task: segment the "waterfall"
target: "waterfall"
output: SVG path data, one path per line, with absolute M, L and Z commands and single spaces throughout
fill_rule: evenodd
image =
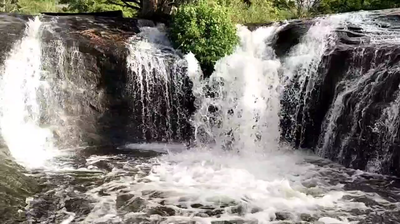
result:
M 209 79 L 204 79 L 195 56 L 191 52 L 185 56 L 188 66 L 188 75 L 193 83 L 196 111 L 191 119 L 194 129 L 195 143 L 190 150 L 173 152 L 150 161 L 151 171 L 144 179 L 129 177 L 107 183 L 91 191 L 91 195 L 98 195 L 98 191 L 106 191 L 111 194 L 106 201 L 98 199 L 98 203 L 87 220 L 92 220 L 104 215 L 102 208 L 115 205 L 116 186 L 121 186 L 124 192 L 132 192 L 143 196 L 130 200 L 141 201 L 154 207 L 163 206 L 176 209 L 175 215 L 166 217 L 167 221 L 175 223 L 193 221 L 207 223 L 224 220 L 235 222 L 249 222 L 268 223 L 279 220 L 279 211 L 284 211 L 288 220 L 302 220 L 301 213 L 316 215 L 321 222 L 327 218 L 324 212 L 339 208 L 344 209 L 352 207 L 356 203 L 342 204 L 343 193 L 326 190 L 323 197 L 307 191 L 303 184 L 311 179 L 318 180 L 323 176 L 315 175 L 314 166 L 304 162 L 304 157 L 279 143 L 280 102 L 283 78 L 279 73 L 283 66 L 271 47 L 275 36 L 284 27 L 275 25 L 251 31 L 242 26 L 238 26 L 238 35 L 241 41 L 233 53 L 217 61 L 214 72 Z M 117 211 L 113 210 L 109 220 L 118 219 Z M 214 214 L 205 212 L 208 207 L 221 212 Z M 156 192 L 149 197 L 148 192 Z M 141 217 L 133 214 L 132 218 Z
M 340 15 L 328 16 L 330 17 L 317 18 L 315 22 L 309 29 L 305 35 L 301 37 L 300 43 L 291 49 L 287 57 L 283 58 L 283 62 L 282 71 L 285 82 L 285 91 L 283 103 L 286 107 L 282 114 L 286 126 L 283 131 L 283 136 L 287 139 L 297 138 L 300 145 L 304 138 L 304 129 L 310 117 L 308 113 L 307 103 L 310 99 L 314 86 L 318 81 L 320 74 L 320 65 L 323 55 L 334 46 L 337 37 L 334 32 L 337 27 L 342 23 L 344 16 Z
M 46 83 L 42 78 L 42 69 L 41 65 L 42 53 L 41 45 L 42 24 L 37 16 L 34 20 L 30 20 L 27 25 L 24 36 L 21 41 L 17 43 L 8 56 L 1 71 L 2 74 L 0 84 L 0 125 L 2 136 L 12 155 L 17 161 L 29 167 L 39 167 L 47 160 L 55 155 L 56 151 L 51 130 L 41 126 L 40 122 L 41 118 L 41 100 L 39 96 L 42 88 Z
M 317 153 L 322 156 L 352 167 L 377 172 L 396 172 L 398 164 L 397 160 L 398 154 L 396 146 L 399 138 L 396 130 L 398 126 L 396 109 L 398 104 L 396 99 L 399 91 L 398 66 L 398 56 L 399 32 L 396 28 L 397 20 L 389 18 L 384 19 L 374 12 L 359 12 L 330 16 L 316 20 L 314 24 L 301 39 L 300 43 L 293 48 L 283 62 L 283 75 L 287 80 L 282 102 L 282 121 L 283 137 L 300 147 L 315 148 Z
M 142 27 L 139 34 L 131 38 L 120 47 L 125 51 L 100 56 L 97 49 L 87 48 L 86 37 L 87 33 L 81 32 L 78 37 L 63 36 L 58 28 L 71 29 L 62 18 L 43 18 L 41 22 L 38 17 L 27 23 L 24 36 L 14 47 L 2 66 L 1 91 L 1 129 L 3 138 L 11 153 L 16 160 L 27 167 L 43 167 L 47 161 L 56 155 L 79 148 L 101 144 L 123 144 L 132 142 L 155 141 L 169 142 L 174 141 L 185 141 L 190 138 L 191 128 L 188 121 L 192 99 L 190 82 L 186 74 L 187 62 L 170 45 L 163 27 Z M 115 60 L 116 56 L 125 61 L 118 61 L 118 66 L 109 65 L 107 60 Z M 143 136 L 136 136 L 140 131 Z M 112 107 L 118 110 L 107 110 Z M 126 67 L 117 67 L 124 64 Z
M 184 55 L 170 46 L 164 25 L 129 28 L 138 24 L 152 24 L 117 18 L 66 17 L 48 20 L 44 17 L 29 22 L 24 37 L 16 44 L 4 63 L 0 85 L 0 127 L 3 138 L 13 156 L 24 166 L 48 168 L 47 160 L 63 169 L 37 170 L 31 175 L 45 183 L 42 191 L 27 200 L 26 211 L 28 222 L 91 223 L 187 223 L 191 222 L 206 223 L 226 222 L 233 223 L 276 223 L 280 222 L 337 223 L 369 222 L 374 220 L 397 221 L 399 195 L 394 181 L 388 177 L 346 168 L 302 150 L 295 150 L 282 140 L 291 141 L 293 146 L 309 148 L 318 154 L 349 166 L 375 172 L 397 172 L 399 155 L 400 51 L 396 38 L 399 33 L 391 20 L 383 21 L 372 12 L 328 16 L 307 21 L 301 31 L 285 32 L 304 22 L 294 21 L 251 30 L 239 25 L 237 32 L 240 40 L 233 53 L 216 61 L 214 73 L 208 78 L 204 77 L 195 55 L 191 53 Z M 295 35 L 285 47 L 278 46 L 288 33 Z M 60 156 L 64 151 L 68 151 L 67 156 Z
M 186 101 L 190 101 L 190 94 L 187 88 L 186 61 L 180 57 L 172 47 L 166 35 L 165 27 L 161 24 L 156 27 L 140 27 L 141 32 L 136 36 L 132 38 L 129 45 L 129 55 L 127 59 L 127 64 L 129 72 L 127 86 L 127 94 L 132 95 L 133 99 L 134 109 L 133 113 L 141 116 L 140 121 L 143 138 L 149 141 L 154 140 L 165 141 L 178 140 L 182 141 L 187 135 L 186 130 L 186 123 L 188 118 Z
M 389 24 L 385 21 L 373 20 L 373 13 L 357 13 L 349 21 L 350 25 L 360 27 L 367 38 L 363 43 L 355 49 L 349 62 L 349 67 L 345 73 L 342 81 L 337 84 L 337 93 L 323 124 L 323 129 L 318 150 L 320 155 L 330 158 L 355 167 L 359 167 L 375 172 L 387 172 L 390 166 L 391 161 L 395 155 L 392 148 L 396 143 L 398 137 L 396 129 L 398 128 L 398 103 L 397 96 L 399 91 L 397 78 L 398 66 L 395 62 L 396 48 L 400 41 L 397 37 L 400 33 L 399 31 L 385 28 Z M 364 152 L 351 150 L 351 147 L 364 147 Z M 348 127 L 343 127 L 344 118 Z M 375 46 L 371 53 L 370 45 Z M 371 115 L 378 112 L 378 117 Z M 379 95 L 386 95 L 379 99 Z M 390 50 L 390 46 L 395 47 Z M 349 112 L 350 107 L 352 112 Z
M 269 44 L 279 27 L 274 26 L 262 28 L 252 32 L 240 26 L 238 32 L 241 39 L 240 45 L 233 54 L 218 61 L 215 67 L 215 71 L 208 80 L 200 81 L 192 76 L 198 107 L 193 119 L 193 125 L 195 129 L 195 136 L 197 143 L 214 144 L 218 148 L 226 148 L 240 151 L 245 150 L 273 150 L 277 145 L 279 134 L 279 119 L 278 115 L 280 108 L 279 99 L 280 81 L 278 75 L 278 70 L 281 65 Z

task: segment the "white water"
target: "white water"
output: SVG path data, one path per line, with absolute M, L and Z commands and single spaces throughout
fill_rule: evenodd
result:
M 307 108 L 305 108 L 315 84 L 318 80 L 320 76 L 318 71 L 323 56 L 329 48 L 333 46 L 336 40 L 336 36 L 333 31 L 347 19 L 348 15 L 343 14 L 319 18 L 317 18 L 315 22 L 301 39 L 300 43 L 292 48 L 287 57 L 283 61 L 283 81 L 285 85 L 285 89 L 289 92 L 290 99 L 287 99 L 290 103 L 296 107 L 293 114 L 290 115 L 292 126 L 287 128 L 291 130 L 288 137 L 293 137 L 300 127 L 301 130 L 305 121 Z M 298 122 L 298 118 L 300 115 L 302 119 L 300 125 Z
M 164 217 L 162 223 L 176 223 L 192 221 L 199 223 L 209 223 L 224 220 L 264 223 L 277 222 L 277 213 L 285 213 L 288 220 L 299 221 L 305 213 L 324 223 L 353 223 L 348 220 L 351 216 L 346 211 L 353 209 L 365 209 L 365 204 L 342 200 L 346 194 L 340 185 L 332 187 L 324 181 L 325 177 L 318 172 L 322 169 L 305 161 L 308 156 L 291 150 L 284 146 L 279 145 L 279 120 L 278 113 L 280 109 L 279 99 L 281 88 L 281 81 L 277 72 L 282 67 L 269 45 L 275 32 L 281 28 L 273 26 L 251 32 L 244 27 L 239 27 L 238 34 L 242 41 L 233 54 L 226 57 L 217 62 L 216 70 L 208 80 L 203 80 L 193 53 L 186 56 L 189 66 L 188 72 L 194 84 L 193 91 L 197 99 L 196 105 L 198 109 L 192 121 L 196 129 L 196 147 L 179 153 L 170 153 L 134 167 L 127 162 L 120 168 L 116 168 L 105 176 L 116 179 L 89 190 L 88 194 L 98 202 L 84 221 L 89 223 L 106 221 L 121 222 L 134 218 L 146 216 L 146 211 L 162 205 L 176 210 L 176 215 Z M 120 215 L 116 208 L 117 195 L 132 194 L 145 201 L 144 212 L 130 212 Z M 204 214 L 206 207 L 221 209 L 221 215 L 208 216 Z M 146 217 L 152 220 L 160 220 L 157 215 Z M 100 192 L 106 192 L 107 195 L 98 196 Z M 148 149 L 147 145 L 138 148 Z M 128 203 L 134 203 L 132 198 Z
M 361 12 L 346 14 L 347 20 L 350 24 L 360 27 L 363 31 L 368 37 L 370 43 L 375 44 L 400 44 L 400 31 L 397 29 L 389 29 L 386 27 L 390 26 L 390 23 L 383 21 L 376 20 L 373 18 L 380 15 L 374 15 L 374 12 Z
M 172 116 L 180 116 L 180 105 L 176 105 L 178 102 L 173 102 L 174 98 L 182 97 L 179 92 L 181 83 L 184 77 L 179 70 L 182 65 L 183 61 L 178 58 L 174 49 L 172 48 L 166 35 L 166 29 L 162 24 L 157 27 L 140 27 L 141 32 L 131 39 L 131 44 L 128 45 L 130 54 L 127 60 L 127 66 L 130 73 L 128 80 L 129 86 L 127 87 L 135 97 L 134 99 L 140 101 L 140 105 L 136 102 L 132 102 L 135 106 L 135 114 L 141 114 L 142 130 L 144 138 L 148 137 L 157 138 L 157 134 L 161 128 L 166 128 L 165 133 L 164 140 L 169 140 L 172 136 Z M 173 111 L 174 107 L 179 110 L 173 115 Z M 165 118 L 164 124 L 158 123 Z
M 233 54 L 226 57 L 217 62 L 215 68 L 216 70 L 206 82 L 193 79 L 195 92 L 198 103 L 196 113 L 193 119 L 195 130 L 195 137 L 198 144 L 206 144 L 209 148 L 212 144 L 219 149 L 225 148 L 243 152 L 242 148 L 247 148 L 246 151 L 253 150 L 275 150 L 279 136 L 279 119 L 278 114 L 280 109 L 279 96 L 280 81 L 278 75 L 278 70 L 281 65 L 279 61 L 275 56 L 272 49 L 267 44 L 271 39 L 278 28 L 273 26 L 258 29 L 252 33 L 244 27 L 240 27 L 238 32 L 241 39 L 240 45 Z M 209 97 L 204 89 L 209 88 L 214 97 Z M 216 108 L 216 112 L 210 112 L 210 107 Z
M 375 74 L 380 65 L 376 63 L 378 50 L 376 50 L 375 54 L 372 58 L 371 66 L 369 71 L 361 66 L 352 66 L 347 72 L 343 80 L 335 87 L 338 91 L 330 108 L 325 118 L 322 127 L 323 132 L 320 134 L 318 154 L 324 157 L 330 158 L 334 157 L 339 160 L 343 159 L 345 154 L 344 150 L 350 140 L 354 135 L 359 127 L 359 121 L 360 117 L 354 115 L 353 120 L 348 121 L 352 128 L 346 136 L 337 136 L 338 120 L 343 115 L 345 107 L 345 99 L 357 93 L 364 97 L 361 97 L 352 110 L 356 115 L 358 111 L 363 111 L 365 106 L 364 100 L 368 98 L 369 92 L 372 90 L 367 88 L 368 82 Z M 371 12 L 356 12 L 358 13 L 343 14 L 341 23 L 346 23 L 349 25 L 361 28 L 362 32 L 365 36 L 364 44 L 378 44 L 383 46 L 398 45 L 400 41 L 398 37 L 400 33 L 397 29 L 387 29 L 385 22 L 373 19 L 375 15 Z M 382 110 L 382 114 L 375 125 L 372 129 L 381 136 L 383 136 L 382 145 L 375 152 L 376 155 L 371 155 L 372 159 L 367 163 L 366 170 L 372 172 L 379 172 L 383 163 L 387 162 L 390 158 L 388 146 L 393 143 L 393 139 L 397 135 L 396 126 L 399 122 L 397 118 L 398 112 L 397 112 L 399 100 L 398 95 L 395 100 Z M 367 65 L 364 58 L 365 49 L 361 49 L 354 53 L 352 61 L 348 63 L 355 63 L 357 59 Z M 342 138 L 340 146 L 337 147 L 341 150 L 332 149 L 334 143 L 338 138 Z M 382 73 L 374 80 L 380 80 L 388 74 Z M 333 155 L 328 154 L 333 151 Z
M 152 190 L 165 192 L 167 204 L 175 205 L 184 203 L 188 208 L 192 204 L 200 204 L 213 207 L 226 203 L 230 203 L 242 206 L 242 214 L 236 214 L 228 207 L 220 218 L 190 218 L 190 213 L 177 217 L 171 217 L 169 221 L 195 220 L 201 223 L 209 223 L 214 220 L 239 220 L 256 221 L 260 223 L 268 223 L 276 219 L 276 212 L 285 212 L 290 214 L 290 219 L 299 221 L 302 213 L 320 216 L 324 216 L 321 211 L 343 206 L 340 201 L 344 192 L 327 192 L 320 196 L 313 195 L 311 191 L 319 192 L 318 188 L 308 191 L 301 183 L 314 175 L 313 166 L 304 162 L 304 157 L 294 153 L 278 144 L 279 132 L 279 116 L 280 104 L 279 100 L 281 84 L 278 74 L 281 65 L 269 44 L 279 27 L 271 26 L 251 32 L 244 27 L 239 27 L 238 34 L 242 41 L 233 54 L 222 59 L 216 63 L 216 70 L 208 81 L 193 79 L 198 109 L 193 119 L 197 143 L 200 148 L 177 154 L 171 154 L 160 158 L 159 165 L 154 167 L 149 177 L 151 184 L 136 184 L 135 190 Z M 210 105 L 217 109 L 210 112 Z M 214 97 L 206 97 L 211 92 Z M 203 91 L 209 87 L 209 92 Z M 191 208 L 193 213 L 197 209 Z M 336 219 L 337 224 L 342 222 Z M 194 61 L 188 63 L 195 65 Z
M 33 168 L 42 166 L 46 161 L 54 156 L 57 151 L 54 149 L 52 132 L 48 129 L 40 126 L 41 112 L 41 105 L 39 95 L 41 87 L 46 84 L 41 78 L 42 69 L 41 66 L 41 43 L 40 39 L 42 28 L 42 24 L 37 17 L 33 20 L 30 20 L 27 24 L 24 36 L 21 41 L 14 46 L 6 60 L 3 67 L 0 71 L 2 73 L 0 83 L 0 126 L 2 136 L 9 150 L 14 158 L 20 163 L 28 167 Z
M 187 151 L 185 145 L 160 143 L 142 144 L 128 144 L 117 149 L 123 150 L 154 151 L 165 154 L 155 158 L 134 158 L 124 155 L 100 156 L 92 155 L 82 166 L 80 157 L 79 162 L 45 174 L 56 175 L 73 179 L 70 185 L 64 182 L 51 190 L 57 198 L 87 200 L 94 206 L 88 215 L 80 213 L 81 207 L 72 209 L 77 213 L 67 211 L 62 200 L 57 200 L 58 218 L 63 217 L 62 223 L 140 223 L 136 218 L 162 223 L 211 223 L 215 221 L 235 221 L 247 223 L 280 223 L 283 215 L 286 221 L 300 222 L 312 217 L 312 223 L 355 223 L 365 215 L 367 207 L 364 203 L 351 201 L 344 196 L 366 196 L 364 192 L 345 191 L 342 185 L 329 182 L 339 174 L 348 179 L 355 178 L 363 172 L 353 175 L 336 168 L 326 172 L 330 168 L 314 165 L 308 162 L 317 158 L 304 153 L 292 151 L 289 147 L 279 144 L 279 126 L 280 96 L 283 86 L 296 77 L 297 68 L 301 85 L 311 92 L 318 66 L 324 53 L 334 41 L 333 31 L 344 19 L 335 17 L 321 18 L 310 30 L 287 58 L 281 61 L 276 57 L 270 45 L 273 37 L 280 27 L 275 26 L 263 28 L 251 32 L 244 27 L 238 27 L 238 34 L 241 40 L 234 53 L 217 62 L 215 74 L 204 81 L 194 54 L 185 55 L 188 66 L 187 73 L 193 82 L 193 91 L 197 99 L 196 104 L 198 110 L 192 119 L 196 132 L 196 146 Z M 41 67 L 40 24 L 38 20 L 30 23 L 25 37 L 13 50 L 7 60 L 1 86 L 1 105 L 11 104 L 13 106 L 1 108 L 1 125 L 2 133 L 14 157 L 28 166 L 39 166 L 53 156 L 47 152 L 54 147 L 51 132 L 40 127 L 40 101 L 37 94 L 46 83 L 40 80 Z M 136 89 L 137 98 L 148 108 L 139 108 L 143 113 L 142 122 L 151 129 L 158 129 L 150 115 L 164 107 L 171 111 L 173 104 L 167 104 L 176 96 L 168 93 L 168 85 L 176 86 L 180 80 L 170 80 L 170 66 L 163 58 L 168 51 L 175 53 L 170 47 L 164 31 L 156 28 L 142 28 L 141 41 L 134 41 L 130 46 L 130 56 L 128 60 L 128 67 L 132 73 L 131 81 L 140 88 Z M 397 105 L 390 105 L 382 118 L 382 123 L 394 122 L 391 116 L 396 116 Z M 151 215 L 151 209 L 165 207 L 175 210 L 173 215 Z M 166 87 L 160 104 L 152 104 L 157 93 L 156 87 L 160 82 Z M 122 195 L 132 197 L 123 204 L 130 212 L 117 207 L 118 198 Z M 144 201 L 136 212 L 131 210 L 138 198 Z M 383 201 L 377 194 L 371 193 L 370 197 L 377 201 Z M 84 180 L 89 172 L 95 179 Z M 35 141 L 30 140 L 29 133 L 35 133 Z M 58 98 L 63 96 L 50 94 L 46 96 Z M 65 48 L 58 49 L 63 56 Z M 220 213 L 208 215 L 208 211 Z M 23 145 L 21 139 L 29 141 Z M 59 57 L 61 67 L 64 61 Z M 389 132 L 397 132 L 389 127 Z M 76 87 L 73 92 L 80 93 Z M 38 158 L 34 162 L 29 158 Z M 33 151 L 25 150 L 34 147 Z

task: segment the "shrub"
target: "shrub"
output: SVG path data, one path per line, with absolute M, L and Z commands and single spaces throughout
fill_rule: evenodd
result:
M 238 38 L 236 35 L 236 28 L 233 22 L 231 21 L 228 9 L 219 5 L 200 1 L 195 3 L 187 4 L 180 6 L 174 16 L 173 16 L 170 28 L 170 38 L 175 47 L 186 53 L 191 52 L 195 54 L 203 70 L 206 74 L 210 74 L 216 61 L 222 57 L 232 53 L 235 46 L 238 42 Z

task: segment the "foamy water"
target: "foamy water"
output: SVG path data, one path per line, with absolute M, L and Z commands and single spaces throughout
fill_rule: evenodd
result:
M 354 209 L 366 210 L 365 204 L 344 199 L 352 192 L 346 192 L 341 185 L 332 185 L 327 182 L 319 167 L 306 161 L 309 156 L 293 151 L 288 147 L 279 144 L 279 129 L 280 91 L 282 87 L 278 72 L 282 65 L 269 45 L 273 37 L 280 27 L 272 26 L 251 32 L 244 27 L 238 27 L 238 34 L 241 39 L 241 43 L 232 55 L 227 56 L 216 63 L 216 70 L 208 80 L 203 80 L 193 53 L 186 56 L 189 66 L 188 72 L 193 82 L 193 90 L 196 97 L 197 112 L 192 119 L 195 129 L 196 147 L 177 153 L 170 153 L 150 160 L 140 165 L 132 166 L 129 161 L 124 163 L 123 168 L 115 168 L 105 176 L 118 178 L 88 191 L 88 195 L 97 199 L 98 203 L 84 221 L 89 222 L 112 220 L 116 222 L 125 222 L 130 219 L 139 218 L 160 207 L 175 211 L 166 217 L 150 216 L 149 220 L 158 220 L 162 223 L 179 223 L 193 221 L 197 223 L 211 223 L 215 221 L 226 221 L 252 223 L 272 223 L 280 220 L 305 221 L 305 215 L 308 219 L 325 223 L 351 223 L 354 218 L 350 211 Z M 126 194 L 135 194 L 126 204 L 141 202 L 143 206 L 141 211 L 120 213 L 117 208 L 118 198 Z M 160 145 L 133 145 L 127 148 L 159 151 Z M 321 57 L 325 46 L 316 46 L 318 53 L 312 57 Z M 326 28 L 325 37 L 334 29 Z M 108 196 L 99 196 L 99 192 L 106 192 Z M 305 39 L 305 41 L 314 41 L 314 39 Z

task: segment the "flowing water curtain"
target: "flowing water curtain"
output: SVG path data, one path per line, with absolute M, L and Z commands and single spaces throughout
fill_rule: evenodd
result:
M 0 116 L 0 123 L 2 136 L 10 151 L 17 161 L 29 167 L 35 167 L 43 165 L 45 161 L 53 156 L 56 152 L 54 144 L 52 131 L 47 128 L 41 127 L 42 103 L 39 93 L 46 83 L 42 78 L 42 47 L 41 36 L 43 32 L 43 23 L 36 17 L 27 23 L 24 37 L 18 42 L 14 46 L 6 60 L 2 71 L 0 93 L 1 101 Z
M 60 149 L 82 146 L 81 131 L 78 124 L 80 119 L 79 114 L 84 114 L 84 107 L 81 103 L 80 97 L 85 90 L 75 84 L 83 81 L 74 79 L 84 77 L 85 69 L 78 50 L 75 46 L 67 46 L 63 40 L 54 30 L 57 21 L 53 19 L 42 21 L 37 17 L 27 23 L 25 35 L 13 48 L 4 64 L 1 86 L 1 125 L 2 135 L 11 153 L 19 161 L 28 166 L 41 166 L 50 158 L 60 153 Z M 36 160 L 30 159 L 34 155 Z M 21 142 L 21 138 L 26 139 Z
M 216 70 L 209 79 L 202 81 L 193 78 L 195 96 L 199 98 L 197 104 L 197 111 L 193 119 L 197 143 L 201 145 L 213 145 L 219 149 L 225 149 L 241 151 L 275 150 L 270 147 L 276 147 L 279 134 L 278 126 L 279 120 L 279 90 L 280 83 L 278 75 L 280 64 L 269 45 L 278 27 L 273 27 L 262 28 L 252 33 L 244 27 L 239 27 L 239 35 L 241 39 L 241 44 L 232 55 L 226 57 L 217 62 L 215 66 Z
M 175 50 L 171 48 L 163 27 L 142 27 L 139 36 L 140 39 L 132 38 L 128 47 L 129 51 L 129 55 L 127 59 L 127 65 L 129 73 L 127 84 L 127 93 L 133 95 L 133 113 L 142 131 L 143 139 L 148 140 L 157 140 L 161 141 L 182 140 L 188 134 L 181 131 L 186 129 L 188 112 L 185 106 L 186 102 L 185 98 L 188 93 L 187 86 L 187 75 L 185 69 L 186 65 L 183 59 L 176 54 Z
M 83 116 L 90 113 L 88 106 L 84 104 L 84 99 L 86 91 L 95 91 L 88 89 L 85 85 L 85 76 L 93 76 L 85 67 L 85 61 L 74 42 L 69 46 L 62 37 L 54 33 L 49 37 L 53 39 L 44 44 L 43 51 L 43 66 L 45 69 L 45 73 L 44 77 L 48 84 L 42 92 L 44 101 L 43 118 L 44 125 L 53 126 L 57 139 L 57 145 L 61 148 L 68 148 L 82 146 L 86 144 L 82 138 L 83 132 L 96 128 L 94 127 L 88 127 L 89 123 L 86 123 L 86 128 L 82 128 L 81 122 L 84 118 Z M 48 29 L 52 30 L 51 24 Z
M 397 130 L 399 126 L 399 117 L 397 111 L 399 104 L 398 100 L 399 84 L 398 74 L 399 69 L 397 56 L 399 52 L 398 45 L 399 41 L 398 36 L 399 32 L 394 29 L 388 29 L 391 25 L 390 20 L 385 21 L 377 19 L 373 20 L 375 13 L 357 13 L 349 22 L 354 26 L 360 26 L 364 38 L 351 54 L 351 56 L 341 82 L 337 86 L 337 95 L 325 121 L 320 139 L 318 152 L 322 155 L 340 162 L 346 165 L 369 170 L 369 171 L 390 173 L 392 169 L 396 170 L 396 158 L 398 154 L 396 146 L 399 139 Z M 363 148 L 363 150 L 353 150 L 356 149 Z M 344 121 L 348 125 L 343 125 Z
M 399 126 L 397 109 L 399 105 L 397 98 L 399 90 L 398 86 L 400 81 L 397 77 L 399 69 L 397 65 L 391 65 L 394 58 L 391 54 L 387 54 L 387 49 L 374 50 L 375 54 L 362 48 L 356 51 L 363 52 L 361 56 L 358 52 L 354 53 L 356 61 L 351 64 L 342 82 L 337 86 L 344 85 L 344 87 L 338 88 L 338 94 L 325 121 L 325 131 L 321 133 L 319 153 L 324 156 L 339 161 L 344 164 L 362 168 L 371 171 L 377 172 L 385 170 L 388 171 L 391 166 L 391 162 L 396 153 L 393 148 L 399 139 L 397 130 Z M 353 148 L 361 148 L 362 146 L 363 151 L 353 150 Z M 370 55 L 374 55 L 374 60 L 368 60 Z M 367 66 L 371 61 L 374 61 L 373 65 Z M 342 124 L 347 121 L 347 125 Z M 368 58 L 365 60 L 360 58 Z
M 395 108 L 399 81 L 396 75 L 398 73 L 397 56 L 400 51 L 397 47 L 399 41 L 397 37 L 399 31 L 391 28 L 398 23 L 392 19 L 382 19 L 376 12 L 361 12 L 357 13 L 330 16 L 317 20 L 316 24 L 310 28 L 298 45 L 293 48 L 284 61 L 283 75 L 287 77 L 288 82 L 282 102 L 282 121 L 283 137 L 298 146 L 315 149 L 320 155 L 339 162 L 347 166 L 379 172 L 397 172 L 397 158 L 399 154 L 396 145 L 398 137 L 395 131 L 397 123 L 397 114 L 389 111 Z M 392 121 L 392 126 L 385 130 L 382 124 Z
M 281 112 L 283 129 L 282 136 L 297 146 L 302 145 L 306 137 L 304 134 L 307 126 L 312 118 L 309 112 L 310 100 L 315 92 L 315 86 L 320 84 L 321 79 L 321 75 L 323 64 L 321 64 L 324 54 L 335 46 L 336 38 L 335 29 L 342 24 L 345 19 L 345 15 L 335 15 L 317 19 L 301 39 L 299 43 L 291 49 L 286 58 L 283 59 L 283 79 L 286 80 L 284 92 L 282 100 L 283 108 Z

